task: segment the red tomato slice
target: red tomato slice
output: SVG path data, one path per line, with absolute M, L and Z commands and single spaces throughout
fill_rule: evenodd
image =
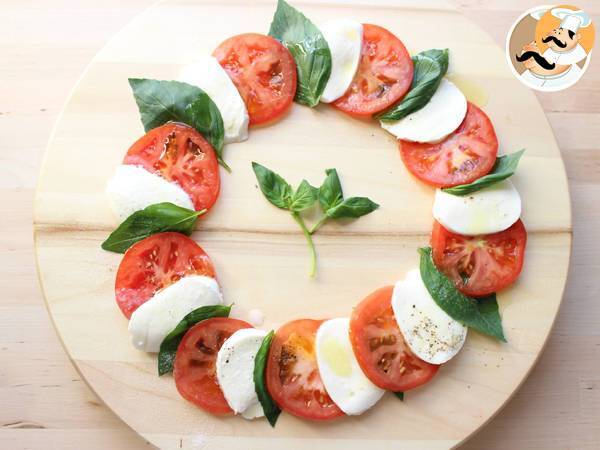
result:
M 173 375 L 177 389 L 182 397 L 203 409 L 213 414 L 228 414 L 233 412 L 230 408 L 217 382 L 216 369 L 216 360 L 218 352 L 226 339 L 239 329 L 252 328 L 250 324 L 240 320 L 229 318 L 219 317 L 205 320 L 198 323 L 188 330 L 181 341 L 177 350 L 174 364 Z
M 363 116 L 375 114 L 386 109 L 404 96 L 411 86 L 413 77 L 413 63 L 409 54 L 403 44 L 394 34 L 379 26 L 368 24 L 363 24 L 363 41 L 360 60 L 357 72 L 349 88 L 344 95 L 333 103 L 335 107 L 348 114 Z
M 155 234 L 136 243 L 126 251 L 117 271 L 115 286 L 116 299 L 119 307 L 127 318 L 142 304 L 149 300 L 159 290 L 173 283 L 186 275 L 195 274 L 215 277 L 215 270 L 207 254 L 191 239 L 174 231 Z
M 217 158 L 213 148 L 200 133 L 185 124 L 177 123 L 168 123 L 157 128 L 151 130 L 130 147 L 122 163 L 141 166 L 150 172 L 155 173 L 170 181 L 176 182 L 191 198 L 196 210 L 210 209 L 217 200 L 220 189 L 220 178 Z
M 437 372 L 440 366 L 427 363 L 414 355 L 406 343 L 397 324 L 391 305 L 393 286 L 386 286 L 373 292 L 354 308 L 350 323 L 350 338 L 355 355 L 364 373 L 373 383 L 381 388 L 397 392 L 404 392 L 427 383 Z
M 267 388 L 272 398 L 283 410 L 302 418 L 314 420 L 328 420 L 344 415 L 331 399 L 325 389 L 317 367 L 315 347 L 315 338 L 317 330 L 322 321 L 306 319 L 301 319 L 289 322 L 278 329 L 273 339 L 268 358 L 266 372 L 266 380 Z
M 438 187 L 448 187 L 470 183 L 487 174 L 493 167 L 497 157 L 498 141 L 493 126 L 487 115 L 480 109 L 469 101 L 465 118 L 459 127 L 442 141 L 434 144 L 413 142 L 400 140 L 399 143 L 401 156 L 408 170 L 415 176 L 426 183 Z
M 485 296 L 501 290 L 515 281 L 522 269 L 527 238 L 527 233 L 522 221 L 518 221 L 506 230 L 492 234 L 477 236 L 464 236 L 450 232 L 437 222 L 434 222 L 431 240 L 433 260 L 437 268 L 452 280 L 460 291 L 467 295 L 475 297 Z
M 248 33 L 231 37 L 219 45 L 213 54 L 228 74 L 237 88 L 245 103 L 248 111 L 250 125 L 256 125 L 277 119 L 291 106 L 296 92 L 297 80 L 296 65 L 292 55 L 280 42 L 269 36 L 253 33 Z

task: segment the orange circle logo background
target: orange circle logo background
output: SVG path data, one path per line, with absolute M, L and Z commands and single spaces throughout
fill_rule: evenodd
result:
M 542 53 L 548 48 L 548 45 L 542 42 L 542 39 L 546 34 L 554 29 L 559 27 L 561 20 L 553 15 L 552 15 L 551 10 L 555 8 L 564 8 L 576 11 L 581 9 L 572 5 L 555 5 L 546 12 L 539 20 L 535 30 L 535 41 Z M 593 22 L 590 25 L 584 28 L 580 28 L 576 33 L 581 35 L 579 43 L 585 50 L 588 55 L 593 47 L 595 39 L 595 30 Z

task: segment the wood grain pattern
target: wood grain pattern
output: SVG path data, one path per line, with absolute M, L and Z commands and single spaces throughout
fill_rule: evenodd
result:
M 21 47 L 14 45 L 20 29 L 10 27 L 18 22 L 9 20 L 0 41 L 6 59 L 0 62 L 5 83 L 0 86 L 5 102 L 0 122 L 7 138 L 0 146 L 8 164 L 0 165 L 2 194 L 7 200 L 0 244 L 4 284 L 9 286 L 9 295 L 2 298 L 0 311 L 3 324 L 0 334 L 3 353 L 11 363 L 7 371 L 0 371 L 4 405 L 1 419 L 0 446 L 10 448 L 80 448 L 79 442 L 90 448 L 144 448 L 143 444 L 97 402 L 70 367 L 57 344 L 41 307 L 31 262 L 31 246 L 26 225 L 30 216 L 32 188 L 36 172 L 35 155 L 39 153 L 60 104 L 81 67 L 105 38 L 127 20 L 126 16 L 143 7 L 143 1 L 128 4 L 129 10 L 118 9 L 117 4 L 108 1 L 92 6 L 62 0 L 35 6 L 8 3 L 2 17 L 27 19 L 34 31 L 18 40 Z M 575 237 L 573 268 L 562 313 L 544 356 L 525 386 L 494 422 L 468 444 L 465 448 L 597 448 L 600 441 L 597 365 L 600 358 L 596 325 L 600 310 L 594 300 L 600 286 L 593 275 L 600 264 L 594 230 L 600 225 L 597 199 L 599 178 L 597 145 L 589 138 L 593 121 L 597 120 L 599 92 L 592 83 L 599 75 L 594 60 L 586 77 L 567 93 L 538 96 L 549 116 L 566 161 L 574 203 Z M 501 43 L 506 28 L 527 2 L 477 3 L 461 2 L 462 11 L 481 24 Z M 19 87 L 31 80 L 42 88 L 34 94 L 22 92 Z M 16 131 L 26 129 L 29 140 L 26 154 Z M 54 36 L 42 45 L 26 46 L 45 33 Z M 53 28 L 48 16 L 64 26 Z M 53 58 L 60 58 L 62 63 L 55 71 Z M 20 322 L 19 317 L 28 317 L 27 323 Z M 72 40 L 73 34 L 84 39 Z M 590 10 L 583 1 L 580 6 Z M 66 407 L 57 410 L 58 403 Z

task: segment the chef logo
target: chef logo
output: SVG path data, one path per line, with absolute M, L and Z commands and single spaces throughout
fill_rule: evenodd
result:
M 516 22 L 508 34 L 506 48 L 508 60 L 514 75 L 527 86 L 538 91 L 551 92 L 565 89 L 576 83 L 583 75 L 590 61 L 595 35 L 595 28 L 590 17 L 585 11 L 570 5 L 537 7 L 524 13 Z

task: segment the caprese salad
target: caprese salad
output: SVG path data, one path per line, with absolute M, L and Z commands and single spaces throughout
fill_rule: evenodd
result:
M 268 35 L 249 33 L 228 38 L 208 55 L 182 68 L 178 81 L 129 79 L 146 133 L 129 148 L 106 187 L 111 206 L 121 224 L 101 246 L 107 250 L 124 253 L 116 275 L 115 298 L 126 319 L 134 348 L 158 354 L 158 375 L 172 373 L 180 396 L 212 414 L 239 414 L 247 420 L 265 416 L 274 427 L 281 410 L 305 419 L 326 420 L 367 412 L 389 390 L 403 400 L 404 393 L 428 383 L 463 348 L 469 328 L 505 342 L 496 293 L 510 286 L 522 271 L 527 235 L 521 219 L 521 196 L 508 178 L 513 175 L 524 150 L 498 157 L 498 140 L 490 118 L 447 79 L 449 50 L 431 49 L 411 57 L 399 38 L 385 28 L 348 19 L 336 19 L 317 26 L 283 0 L 279 1 Z M 350 115 L 372 117 L 397 138 L 401 159 L 414 177 L 435 188 L 431 246 L 419 249 L 419 263 L 394 285 L 377 289 L 354 307 L 345 318 L 293 320 L 270 332 L 256 328 L 262 321 L 235 317 L 223 296 L 211 258 L 190 238 L 198 219 L 216 203 L 221 186 L 219 164 L 228 170 L 223 155 L 224 144 L 248 139 L 248 127 L 277 121 L 295 101 L 310 107 L 325 102 Z M 314 274 L 316 255 L 311 236 L 328 221 L 346 217 L 358 218 L 380 207 L 367 197 L 344 197 L 337 170 L 327 168 L 324 182 L 318 189 L 305 180 L 295 189 L 281 176 L 256 162 L 252 164 L 262 193 L 273 206 L 289 211 L 304 233 L 311 250 Z M 309 228 L 302 213 L 318 202 L 323 215 Z

